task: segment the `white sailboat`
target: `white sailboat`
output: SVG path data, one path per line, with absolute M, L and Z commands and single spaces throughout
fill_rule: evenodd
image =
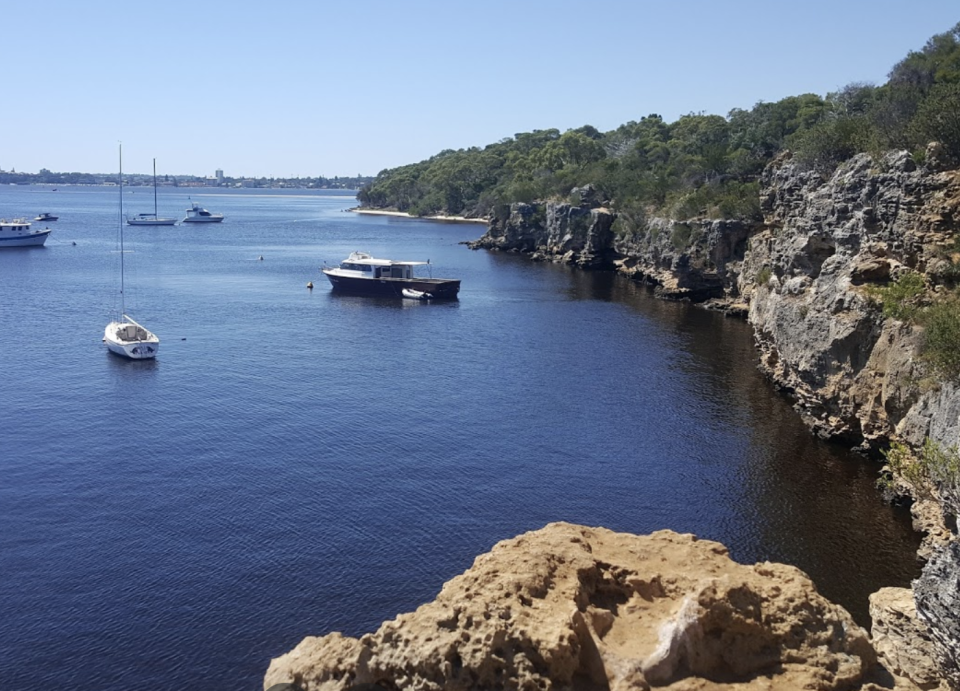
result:
M 125 302 L 124 295 L 125 283 L 124 278 L 123 209 L 122 146 L 120 152 L 120 173 L 119 177 L 120 199 L 119 227 L 120 247 L 120 288 L 121 306 L 119 319 L 110 322 L 105 329 L 103 340 L 110 352 L 132 359 L 151 359 L 156 357 L 159 349 L 159 338 L 154 334 L 125 314 Z
M 159 217 L 157 207 L 157 192 L 156 163 L 154 157 L 153 162 L 154 214 L 142 213 L 134 217 L 128 217 L 126 221 L 128 225 L 149 226 L 172 226 L 177 224 L 179 219 Z

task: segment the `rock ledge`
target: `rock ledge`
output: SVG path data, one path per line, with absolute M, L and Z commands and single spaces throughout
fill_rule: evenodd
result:
M 290 681 L 309 691 L 345 689 L 353 684 L 376 683 L 386 688 L 427 691 L 481 689 L 646 689 L 655 686 L 673 689 L 769 688 L 784 689 L 845 689 L 862 687 L 876 666 L 876 654 L 866 634 L 843 608 L 821 597 L 808 577 L 794 567 L 769 563 L 746 566 L 732 561 L 723 545 L 668 531 L 639 536 L 561 523 L 502 542 L 476 560 L 470 570 L 446 583 L 435 600 L 382 625 L 378 631 L 354 640 L 338 633 L 304 639 L 293 651 L 271 661 L 263 688 Z

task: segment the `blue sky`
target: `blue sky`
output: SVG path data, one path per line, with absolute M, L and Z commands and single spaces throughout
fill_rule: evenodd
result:
M 589 124 L 605 131 L 654 112 L 671 121 L 691 111 L 725 115 L 731 110 L 806 92 L 824 95 L 852 82 L 883 83 L 893 64 L 960 21 L 957 0 L 807 0 L 801 4 L 754 0 L 645 2 L 641 0 L 547 1 L 368 0 L 334 3 L 325 0 L 116 2 L 63 0 L 10 1 L 2 5 L 3 114 L 0 126 L 0 170 L 115 172 L 117 143 L 123 141 L 126 171 L 148 173 L 156 156 L 159 173 L 210 175 L 219 167 L 232 176 L 374 175 L 382 169 L 422 160 L 442 150 L 484 145 L 532 129 L 567 129 Z

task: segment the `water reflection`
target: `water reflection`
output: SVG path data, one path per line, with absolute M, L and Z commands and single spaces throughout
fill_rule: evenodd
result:
M 653 324 L 671 340 L 669 369 L 683 375 L 680 385 L 689 391 L 690 416 L 709 420 L 712 435 L 744 436 L 715 445 L 705 438 L 698 446 L 699 477 L 691 480 L 711 485 L 690 490 L 691 499 L 711 490 L 727 511 L 710 515 L 723 521 L 699 523 L 695 531 L 702 537 L 720 540 L 730 548 L 732 556 L 742 562 L 771 560 L 796 565 L 811 576 L 822 593 L 847 607 L 861 624 L 869 623 L 866 594 L 888 585 L 906 585 L 920 573 L 914 554 L 920 537 L 912 530 L 908 511 L 887 506 L 876 489 L 877 464 L 838 445 L 819 440 L 805 427 L 785 396 L 779 395 L 758 369 L 751 328 L 746 322 L 684 303 L 656 300 L 646 286 L 609 272 L 588 272 L 561 265 L 544 265 L 546 274 L 563 274 L 567 300 L 596 300 L 624 305 L 641 318 L 637 328 Z M 740 457 L 727 456 L 730 445 L 742 450 Z M 651 334 L 637 334 L 633 340 L 640 346 Z M 495 261 L 508 263 L 518 258 L 500 254 Z M 682 406 L 671 414 L 684 415 Z

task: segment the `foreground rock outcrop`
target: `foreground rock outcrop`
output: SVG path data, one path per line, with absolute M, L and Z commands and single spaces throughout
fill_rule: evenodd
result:
M 733 562 L 721 544 L 666 531 L 640 536 L 560 523 L 497 544 L 490 553 L 478 557 L 470 570 L 448 582 L 434 601 L 382 625 L 378 631 L 354 640 L 338 633 L 304 639 L 294 650 L 272 661 L 263 688 L 290 681 L 309 691 L 345 689 L 354 684 L 377 683 L 386 688 L 428 691 L 482 689 L 645 689 L 654 686 L 675 689 L 846 689 L 863 687 L 877 668 L 875 652 L 867 636 L 844 609 L 820 597 L 810 579 L 794 567 L 768 563 L 745 566 Z

